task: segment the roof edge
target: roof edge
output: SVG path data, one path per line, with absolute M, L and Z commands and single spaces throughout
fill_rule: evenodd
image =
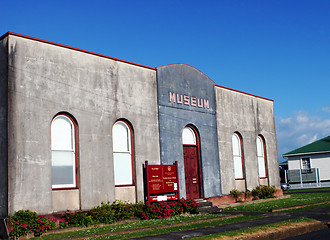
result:
M 242 91 L 226 87 L 216 84 L 214 85 L 217 87 L 223 88 L 228 90 L 233 91 L 247 95 L 255 97 L 269 101 L 274 102 L 274 100 L 267 98 L 252 94 Z
M 321 154 L 326 153 L 330 153 L 330 151 L 321 151 L 319 152 L 308 152 L 304 153 L 288 154 L 284 154 L 281 156 L 286 157 L 297 156 L 308 155 Z
M 124 60 L 97 53 L 81 49 L 73 47 L 66 45 L 53 42 L 41 39 L 28 36 L 12 32 L 8 31 L 8 32 L 1 36 L 0 39 L 1 40 L 6 37 L 10 35 L 11 35 L 23 38 L 40 42 L 57 46 L 85 53 L 101 57 L 129 64 L 145 68 L 153 70 L 156 70 L 156 68 L 136 63 L 129 61 Z

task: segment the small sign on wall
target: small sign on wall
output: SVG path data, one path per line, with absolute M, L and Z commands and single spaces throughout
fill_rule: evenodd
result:
M 146 199 L 151 202 L 158 201 L 178 200 L 179 198 L 178 175 L 177 162 L 173 165 L 149 165 L 147 160 L 145 164 L 146 184 Z

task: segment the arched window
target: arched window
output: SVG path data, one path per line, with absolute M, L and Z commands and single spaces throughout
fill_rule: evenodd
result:
M 267 176 L 267 171 L 265 153 L 265 142 L 263 138 L 259 135 L 257 138 L 256 144 L 257 146 L 257 155 L 258 161 L 259 177 L 262 178 L 266 178 Z
M 113 127 L 113 151 L 114 165 L 115 185 L 117 186 L 130 185 L 134 185 L 134 174 L 132 148 L 132 131 L 130 127 L 126 122 L 122 121 L 117 121 Z
M 240 135 L 236 133 L 234 133 L 232 137 L 232 141 L 233 153 L 234 163 L 235 179 L 243 179 L 245 178 L 244 173 L 244 167 L 242 149 L 242 143 Z
M 77 128 L 75 123 L 72 118 L 67 115 L 63 114 L 59 114 L 52 120 L 51 127 L 51 139 L 52 161 L 52 189 L 67 188 L 77 188 L 77 171 L 76 134 Z
M 197 143 L 196 139 L 196 135 L 194 131 L 191 127 L 186 127 L 183 129 L 182 138 L 183 144 L 196 145 Z

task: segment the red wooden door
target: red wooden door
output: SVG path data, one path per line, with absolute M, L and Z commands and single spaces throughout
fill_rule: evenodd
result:
M 199 173 L 198 154 L 198 147 L 196 146 L 183 146 L 184 160 L 185 171 L 186 193 L 186 198 L 189 199 L 196 199 L 201 197 L 200 192 L 200 177 Z

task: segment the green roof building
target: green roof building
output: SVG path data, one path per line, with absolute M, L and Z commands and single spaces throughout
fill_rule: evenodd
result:
M 321 182 L 330 181 L 330 136 L 328 136 L 299 148 L 284 154 L 283 153 L 283 157 L 286 157 L 288 161 L 288 170 L 303 169 L 318 169 Z
M 315 154 L 326 153 L 330 153 L 330 136 L 324 138 L 306 145 L 304 146 L 289 152 L 285 154 L 283 154 L 283 157 L 295 156 L 296 155 Z

